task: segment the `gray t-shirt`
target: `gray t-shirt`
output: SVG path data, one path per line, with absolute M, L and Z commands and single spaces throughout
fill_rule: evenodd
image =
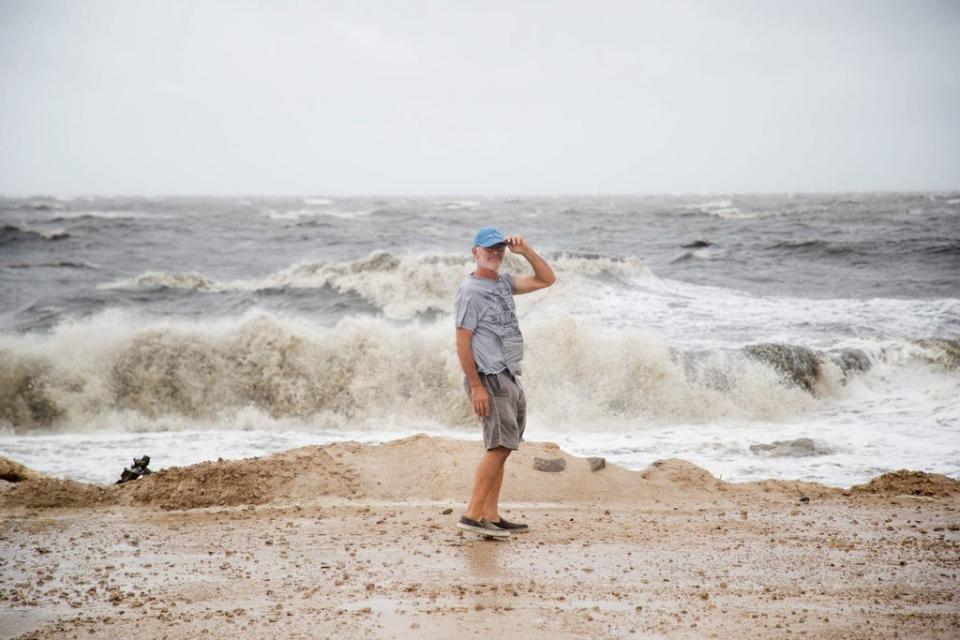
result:
M 513 274 L 503 273 L 495 281 L 470 275 L 465 278 L 457 293 L 455 317 L 457 327 L 473 331 L 472 348 L 478 370 L 482 373 L 499 373 L 506 369 L 516 375 L 521 373 L 521 362 L 523 355 L 523 342 L 513 300 L 514 278 Z

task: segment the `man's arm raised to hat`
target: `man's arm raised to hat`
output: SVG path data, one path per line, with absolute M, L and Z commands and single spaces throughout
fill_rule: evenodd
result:
M 552 269 L 540 255 L 536 253 L 530 245 L 520 236 L 507 236 L 505 240 L 510 251 L 524 256 L 534 269 L 534 276 L 515 276 L 514 281 L 514 294 L 518 295 L 533 292 L 550 286 L 556 282 L 556 276 Z

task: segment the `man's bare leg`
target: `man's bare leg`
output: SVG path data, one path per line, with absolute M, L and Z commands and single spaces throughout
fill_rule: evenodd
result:
M 502 481 L 503 466 L 511 451 L 503 446 L 486 451 L 477 469 L 472 495 L 466 511 L 465 516 L 473 520 L 479 520 L 484 516 L 488 495 L 493 491 L 496 482 L 497 493 L 499 493 L 499 485 Z
M 499 497 L 504 475 L 505 463 L 500 467 L 493 481 L 491 488 L 486 497 L 483 508 L 483 517 L 490 522 L 496 523 L 500 520 L 498 508 Z

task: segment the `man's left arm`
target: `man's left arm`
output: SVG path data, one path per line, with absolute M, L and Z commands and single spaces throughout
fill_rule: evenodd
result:
M 518 295 L 533 292 L 550 286 L 556 282 L 556 276 L 552 269 L 540 255 L 536 253 L 526 240 L 519 236 L 509 236 L 505 238 L 509 251 L 522 255 L 531 265 L 534 271 L 534 276 L 515 276 L 513 294 Z

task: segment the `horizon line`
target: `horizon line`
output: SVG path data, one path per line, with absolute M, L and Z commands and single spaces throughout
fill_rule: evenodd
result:
M 136 193 L 132 192 L 40 193 L 0 193 L 2 199 L 50 198 L 54 199 L 97 198 L 248 198 L 302 198 L 307 197 L 330 198 L 433 198 L 469 197 L 487 199 L 549 197 L 673 197 L 696 196 L 831 195 L 845 194 L 868 195 L 901 194 L 933 194 L 960 193 L 960 187 L 936 189 L 821 190 L 741 191 L 616 191 L 524 192 L 473 193 L 469 192 L 432 192 L 410 193 L 370 192 L 366 193 L 302 192 L 270 193 Z

